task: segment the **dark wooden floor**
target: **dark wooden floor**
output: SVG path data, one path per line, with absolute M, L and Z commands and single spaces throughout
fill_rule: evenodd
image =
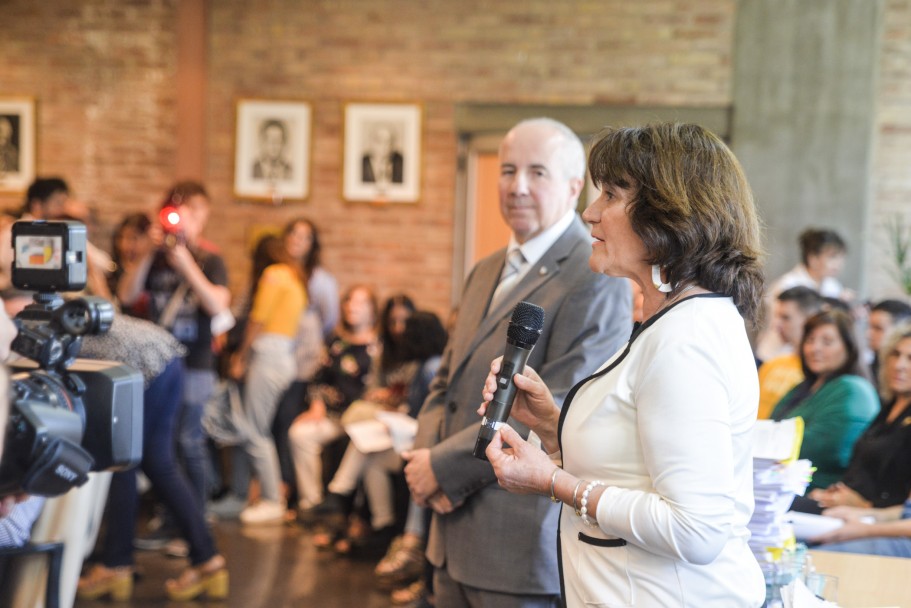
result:
M 215 527 L 219 549 L 228 561 L 230 580 L 230 596 L 227 602 L 197 602 L 179 603 L 169 602 L 164 593 L 165 579 L 177 576 L 187 560 L 168 558 L 159 552 L 141 551 L 136 552 L 137 566 L 141 575 L 135 586 L 132 601 L 115 603 L 108 601 L 76 601 L 75 608 L 129 608 L 195 606 L 229 606 L 233 608 L 299 607 L 304 608 L 344 608 L 348 607 L 383 608 L 390 606 L 388 593 L 376 589 L 373 573 L 374 562 L 339 557 L 330 552 L 318 551 L 311 544 L 310 533 L 294 525 L 259 527 L 243 527 L 236 521 L 217 522 Z

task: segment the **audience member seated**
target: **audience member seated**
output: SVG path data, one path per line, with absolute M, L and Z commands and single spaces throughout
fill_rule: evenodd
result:
M 405 348 L 403 337 L 406 322 L 415 310 L 414 302 L 406 294 L 397 294 L 387 299 L 380 314 L 380 328 L 379 356 L 372 360 L 366 388 L 363 398 L 352 403 L 340 420 L 343 426 L 354 419 L 372 418 L 376 408 L 394 408 L 401 402 L 414 373 L 414 367 L 404 358 Z M 339 518 L 333 520 L 337 525 L 318 531 L 314 536 L 314 543 L 319 549 L 333 546 L 338 553 L 349 553 L 350 543 L 346 536 L 343 521 L 347 521 L 355 492 L 363 474 L 363 461 L 347 451 L 339 464 L 339 469 L 331 481 L 336 481 L 336 490 L 329 483 L 330 499 L 317 506 L 316 511 L 321 514 L 332 511 L 338 511 Z M 379 507 L 371 513 L 373 529 L 383 531 L 377 535 L 385 534 L 394 521 L 391 493 L 388 501 L 374 501 Z M 359 529 L 357 522 L 352 520 L 352 528 Z M 362 534 L 372 537 L 366 529 Z M 376 474 L 371 472 L 370 478 L 376 478 Z
M 229 374 L 235 380 L 243 380 L 243 400 L 249 435 L 243 445 L 260 485 L 260 500 L 240 512 L 240 522 L 249 525 L 283 523 L 287 504 L 283 494 L 278 454 L 272 433 L 272 425 L 280 399 L 295 377 L 297 370 L 293 357 L 294 341 L 307 300 L 303 269 L 288 255 L 279 237 L 268 235 L 260 239 L 253 256 L 253 270 L 251 274 L 251 306 L 240 346 L 231 357 Z
M 345 521 L 355 491 L 362 479 L 370 511 L 373 534 L 366 539 L 352 539 L 352 543 L 365 554 L 372 554 L 385 551 L 394 534 L 396 521 L 394 491 L 391 475 L 401 474 L 404 464 L 399 454 L 403 446 L 395 446 L 395 439 L 390 436 L 391 447 L 369 451 L 359 449 L 355 442 L 349 444 L 338 470 L 328 487 L 330 494 L 318 510 L 343 516 L 334 520 L 335 526 L 330 529 L 331 541 L 343 538 Z M 438 367 L 447 336 L 441 322 L 435 314 L 421 311 L 415 313 L 406 321 L 400 354 L 403 360 L 397 377 L 407 385 L 395 396 L 385 396 L 383 401 L 372 402 L 370 407 L 375 411 L 396 411 L 415 418 L 429 392 L 429 387 Z M 365 420 L 376 421 L 376 415 L 367 414 Z M 368 390 L 363 403 L 367 403 L 372 391 Z
M 22 495 L 4 497 L 0 500 L 3 504 L 0 508 L 0 548 L 14 548 L 21 547 L 28 543 L 31 537 L 31 529 L 40 514 L 45 502 L 45 498 L 41 496 L 30 496 Z
M 378 307 L 375 296 L 369 288 L 361 285 L 350 288 L 341 299 L 341 321 L 336 334 L 328 343 L 326 359 L 316 376 L 308 392 L 309 409 L 297 417 L 290 428 L 289 435 L 296 476 L 300 510 L 305 512 L 323 501 L 322 465 L 321 458 L 323 446 L 345 435 L 339 419 L 351 403 L 363 395 L 372 359 L 377 353 L 377 326 Z
M 759 370 L 760 397 L 758 415 L 758 419 L 767 419 L 774 407 L 785 394 L 804 379 L 800 358 L 798 352 L 804 325 L 808 318 L 822 309 L 824 299 L 813 289 L 802 286 L 796 286 L 779 293 L 773 305 L 773 315 L 771 327 L 778 335 L 782 342 L 790 348 L 792 352 L 774 357 L 762 363 Z
M 84 357 L 121 361 L 141 371 L 145 381 L 143 423 L 143 450 L 140 466 L 159 496 L 173 512 L 179 530 L 188 543 L 191 566 L 177 578 L 166 581 L 166 594 L 172 601 L 191 600 L 203 595 L 213 599 L 226 598 L 228 591 L 228 573 L 225 559 L 217 551 L 213 537 L 204 519 L 203 506 L 195 497 L 190 484 L 177 463 L 175 451 L 175 426 L 183 388 L 183 346 L 165 330 L 149 322 L 123 315 L 117 315 L 108 334 L 85 337 L 81 353 Z M 101 551 L 101 563 L 93 566 L 79 582 L 77 596 L 83 599 L 93 599 L 105 596 L 124 601 L 132 595 L 134 576 L 133 542 L 138 504 L 136 470 L 114 472 L 108 496 L 107 529 Z
M 882 407 L 877 417 L 856 442 L 848 469 L 841 481 L 827 488 L 813 490 L 808 497 L 818 502 L 821 507 L 831 507 L 841 505 L 882 508 L 899 504 L 911 493 L 911 404 L 911 324 L 898 327 L 888 338 L 882 351 L 884 359 L 881 382 Z
M 801 365 L 806 379 L 783 397 L 773 410 L 771 419 L 778 420 L 800 416 L 804 419 L 805 429 L 799 457 L 811 460 L 816 469 L 809 489 L 829 487 L 844 475 L 855 443 L 879 410 L 879 403 L 873 386 L 863 377 L 865 372 L 860 361 L 858 342 L 854 334 L 854 325 L 851 316 L 839 310 L 819 312 L 808 319 L 800 346 Z
M 847 249 L 845 242 L 835 231 L 824 229 L 807 228 L 799 236 L 799 245 L 801 253 L 801 263 L 774 281 L 768 289 L 766 310 L 770 310 L 775 299 L 782 292 L 792 287 L 801 286 L 812 288 L 823 296 L 849 300 L 853 298 L 853 292 L 845 289 L 837 279 L 843 267 Z M 787 348 L 774 329 L 769 327 L 760 335 L 756 351 L 757 358 L 762 362 L 782 354 L 787 354 Z
M 823 515 L 844 519 L 844 525 L 810 541 L 814 550 L 896 557 L 911 558 L 911 496 L 905 503 L 884 508 L 870 508 L 847 506 L 839 506 L 824 510 Z
M 872 380 L 877 387 L 880 378 L 879 369 L 879 355 L 884 341 L 894 327 L 902 324 L 911 318 L 911 305 L 901 300 L 890 299 L 881 301 L 871 306 L 867 322 L 867 345 L 871 353 L 870 371 Z

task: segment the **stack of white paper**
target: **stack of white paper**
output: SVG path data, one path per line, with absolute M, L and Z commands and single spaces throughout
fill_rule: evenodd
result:
M 813 470 L 809 460 L 796 460 L 802 439 L 803 425 L 800 417 L 779 422 L 764 420 L 757 421 L 754 431 L 754 447 L 753 451 L 755 511 L 748 526 L 751 532 L 750 545 L 758 560 L 765 562 L 770 552 L 774 554 L 792 545 L 794 541 L 794 529 L 785 515 L 795 496 L 805 492 Z

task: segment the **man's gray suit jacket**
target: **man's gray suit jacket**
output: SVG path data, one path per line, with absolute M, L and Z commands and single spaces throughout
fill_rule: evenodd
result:
M 628 281 L 593 273 L 588 266 L 592 238 L 578 216 L 546 253 L 493 309 L 486 311 L 505 261 L 505 248 L 480 261 L 471 272 L 464 287 L 455 326 L 430 393 L 420 413 L 416 447 L 430 447 L 432 467 L 443 491 L 459 508 L 447 515 L 433 515 L 428 545 L 428 559 L 437 567 L 445 567 L 453 580 L 479 589 L 518 594 L 560 594 L 557 560 L 557 538 L 558 506 L 545 497 L 511 494 L 499 487 L 490 464 L 471 456 L 481 422 L 476 411 L 482 400 L 481 390 L 492 360 L 503 354 L 508 323 L 515 304 L 522 300 L 534 303 L 546 310 L 543 331 L 527 363 L 539 372 L 560 404 L 575 383 L 591 374 L 624 344 L 632 331 L 632 296 Z M 528 429 L 510 419 L 510 424 L 525 437 Z

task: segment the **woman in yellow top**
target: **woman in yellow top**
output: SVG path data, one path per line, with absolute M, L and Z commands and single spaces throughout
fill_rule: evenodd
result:
M 252 304 L 242 343 L 230 360 L 230 376 L 235 379 L 245 378 L 243 400 L 248 423 L 248 438 L 243 446 L 250 458 L 253 470 L 260 483 L 261 497 L 258 502 L 247 507 L 240 514 L 241 523 L 251 525 L 283 522 L 285 511 L 284 499 L 281 495 L 281 477 L 278 456 L 271 429 L 272 423 L 280 398 L 297 374 L 293 353 L 298 321 L 307 304 L 305 284 L 300 266 L 291 260 L 278 237 L 266 236 L 259 243 L 254 254 L 251 286 Z

